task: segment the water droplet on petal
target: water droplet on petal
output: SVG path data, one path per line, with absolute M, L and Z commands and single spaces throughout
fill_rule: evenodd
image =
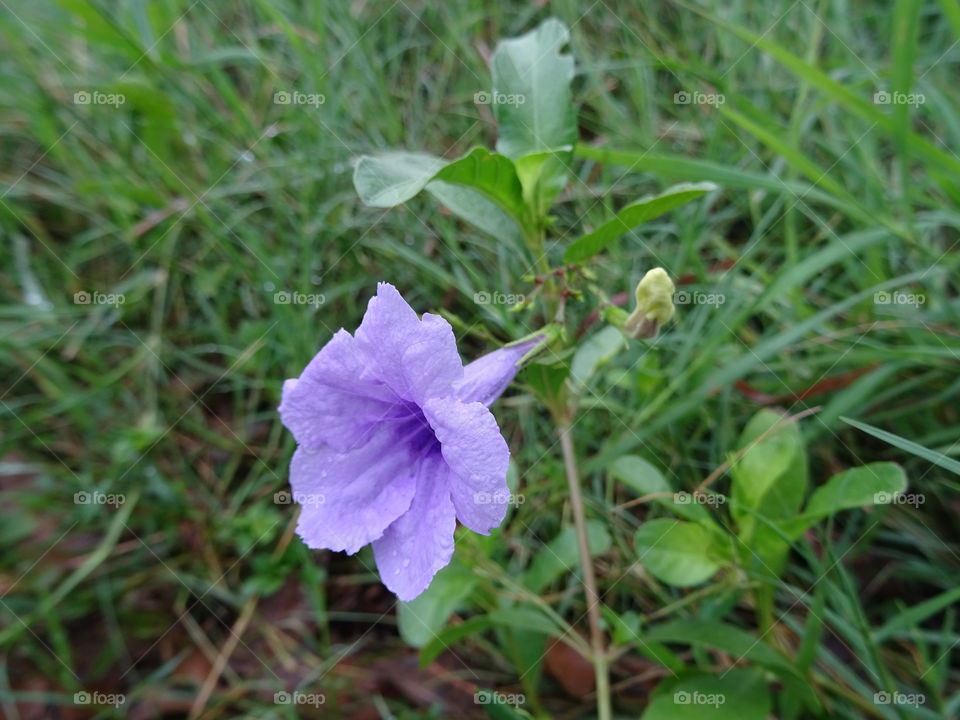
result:
M 395 575 L 399 575 L 400 573 L 400 568 L 396 568 L 394 572 Z
M 402 563 L 403 567 L 405 568 L 409 566 L 411 561 L 410 560 L 409 558 L 405 558 Z

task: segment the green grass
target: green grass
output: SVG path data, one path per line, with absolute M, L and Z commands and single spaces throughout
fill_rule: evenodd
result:
M 471 358 L 538 325 L 540 317 L 473 303 L 474 292 L 530 293 L 531 257 L 507 243 L 497 243 L 421 198 L 387 212 L 361 206 L 350 183 L 352 157 L 393 146 L 455 157 L 496 137 L 492 114 L 472 98 L 490 85 L 485 58 L 499 38 L 520 34 L 551 13 L 571 25 L 581 129 L 574 178 L 560 198 L 547 246 L 551 264 L 582 230 L 596 228 L 622 206 L 675 180 L 713 180 L 723 190 L 630 233 L 591 268 L 605 293 L 630 292 L 644 271 L 657 264 L 690 281 L 681 289 L 724 294 L 722 306 L 683 306 L 653 347 L 637 344 L 602 371 L 585 397 L 574 431 L 590 517 L 608 528 L 613 546 L 596 560 L 604 605 L 617 613 L 636 612 L 645 627 L 669 620 L 725 621 L 762 634 L 740 590 L 757 578 L 725 575 L 700 590 L 677 591 L 659 583 L 635 565 L 631 538 L 640 521 L 661 512 L 650 506 L 614 509 L 632 496 L 605 471 L 623 453 L 639 454 L 662 469 L 675 489 L 692 489 L 725 460 L 758 404 L 752 391 L 782 398 L 786 410 L 823 409 L 803 422 L 814 485 L 847 467 L 878 460 L 900 461 L 923 504 L 847 512 L 797 544 L 775 593 L 777 626 L 765 639 L 811 676 L 829 717 L 935 718 L 960 714 L 955 588 L 960 567 L 956 475 L 842 422 L 853 417 L 954 459 L 960 455 L 958 251 L 960 6 L 953 0 L 872 4 L 849 2 L 695 3 L 490 3 L 94 2 L 65 1 L 1 4 L 0 221 L 0 500 L 3 504 L 0 619 L 0 702 L 5 718 L 32 717 L 27 704 L 70 706 L 76 691 L 124 692 L 127 714 L 137 704 L 184 717 L 209 667 L 247 611 L 251 617 L 208 704 L 207 716 L 293 717 L 308 711 L 270 702 L 279 689 L 327 693 L 329 716 L 356 717 L 361 706 L 412 718 L 428 711 L 400 693 L 363 691 L 347 666 L 408 653 L 393 629 L 392 598 L 379 586 L 370 555 L 356 560 L 307 551 L 292 533 L 292 506 L 275 505 L 294 443 L 275 416 L 281 381 L 295 375 L 338 327 L 354 328 L 377 281 L 390 280 L 418 310 L 443 310 L 454 322 L 463 356 Z M 523 570 L 570 521 L 556 430 L 521 383 L 497 407 L 527 500 L 510 518 L 491 560 L 477 540 L 458 535 L 458 553 L 481 567 L 480 609 L 494 610 Z M 571 700 L 549 675 L 518 677 L 516 654 L 499 630 L 457 640 L 451 672 L 469 683 L 526 693 L 546 714 L 591 713 L 591 699 Z M 566 572 L 542 596 L 562 620 L 586 632 L 578 578 Z M 127 496 L 121 508 L 73 504 L 74 492 L 98 490 Z M 927 697 L 921 708 L 874 704 L 874 692 L 894 689 Z M 638 717 L 651 682 L 618 695 L 622 715 Z M 919 107 L 874 105 L 874 92 L 923 93 Z M 275 291 L 323 294 L 319 307 L 275 304 Z M 74 104 L 80 91 L 125 94 L 123 106 Z M 323 94 L 319 106 L 274 104 L 279 90 Z M 790 398 L 821 381 L 874 368 L 815 397 Z M 875 304 L 878 290 L 924 295 L 920 306 Z M 705 668 L 724 668 L 730 659 L 697 647 L 683 659 Z M 119 307 L 74 304 L 82 292 L 125 295 Z M 675 104 L 678 91 L 724 95 L 723 105 Z M 594 308 L 585 303 L 569 308 L 575 326 Z M 614 682 L 637 673 L 620 664 Z

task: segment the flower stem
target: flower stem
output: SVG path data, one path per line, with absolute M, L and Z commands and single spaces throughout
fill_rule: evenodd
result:
M 587 608 L 590 627 L 592 653 L 596 679 L 597 709 L 599 720 L 612 720 L 611 693 L 608 670 L 608 658 L 606 653 L 604 632 L 601 626 L 600 601 L 588 541 L 584 509 L 570 426 L 569 422 L 563 421 L 559 425 L 559 434 L 575 522 L 586 594 Z

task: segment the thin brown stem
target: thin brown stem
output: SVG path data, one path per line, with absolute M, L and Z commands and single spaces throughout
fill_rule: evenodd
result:
M 599 720 L 612 720 L 611 693 L 604 633 L 601 625 L 600 600 L 587 536 L 585 515 L 571 432 L 570 423 L 562 422 L 559 427 L 559 434 L 576 528 L 586 595 L 588 617 L 590 626 L 591 644 L 596 680 L 597 711 Z

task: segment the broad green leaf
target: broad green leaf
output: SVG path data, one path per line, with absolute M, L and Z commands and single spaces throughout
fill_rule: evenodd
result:
M 409 602 L 398 602 L 397 618 L 400 635 L 407 644 L 413 647 L 421 648 L 435 638 L 457 606 L 469 595 L 477 581 L 476 576 L 467 568 L 455 561 L 437 573 L 429 587 L 420 596 Z
M 375 207 L 392 207 L 403 203 L 425 189 L 463 218 L 499 238 L 503 237 L 504 223 L 507 218 L 517 227 L 508 234 L 515 236 L 524 231 L 527 212 L 524 204 L 521 185 L 512 162 L 508 158 L 478 147 L 459 159 L 450 162 L 427 154 L 393 151 L 374 156 L 360 156 L 354 171 L 354 183 L 357 193 L 365 204 Z
M 695 502 L 692 493 L 674 493 L 672 487 L 657 468 L 642 458 L 632 455 L 625 455 L 614 461 L 609 467 L 609 471 L 613 477 L 622 482 L 633 490 L 640 496 L 668 493 L 652 500 L 683 518 L 702 523 L 712 523 L 709 512 L 704 505 Z
M 738 461 L 734 462 L 731 469 L 732 481 L 733 514 L 737 521 L 739 535 L 742 541 L 741 564 L 749 573 L 778 577 L 782 573 L 789 550 L 789 544 L 778 527 L 779 521 L 796 515 L 806 494 L 809 482 L 806 454 L 800 429 L 796 423 L 785 424 L 761 440 L 764 435 L 783 422 L 784 415 L 764 408 L 753 416 L 740 438 L 739 447 L 745 451 Z M 758 603 L 772 603 L 773 594 L 765 587 L 758 591 Z
M 548 213 L 553 201 L 566 185 L 571 156 L 567 150 L 559 152 L 549 152 L 526 155 L 515 160 L 516 171 L 522 185 L 524 201 L 537 217 L 543 217 Z
M 518 244 L 522 237 L 521 230 L 515 220 L 482 194 L 468 187 L 455 185 L 438 180 L 434 180 L 427 184 L 426 191 L 457 216 L 499 240 L 510 239 L 514 244 Z
M 900 449 L 923 458 L 930 462 L 954 473 L 960 475 L 960 462 L 941 453 L 926 448 L 919 444 L 873 426 L 845 417 L 840 417 L 842 421 L 856 428 L 888 443 Z
M 739 447 L 744 453 L 731 465 L 733 500 L 750 508 L 758 509 L 765 496 L 776 486 L 787 472 L 797 455 L 803 453 L 802 436 L 796 423 L 783 424 L 776 432 L 769 432 L 784 420 L 784 415 L 765 408 L 754 415 L 741 435 Z M 802 497 L 802 489 L 795 501 L 798 505 Z M 764 433 L 771 433 L 761 439 Z
M 797 676 L 798 672 L 790 660 L 753 635 L 737 627 L 712 620 L 705 620 L 694 618 L 675 620 L 649 628 L 643 637 L 659 642 L 670 643 L 682 643 L 698 646 L 712 647 L 731 655 L 734 661 L 746 660 L 778 671 L 784 674 Z
M 579 549 L 575 527 L 569 526 L 563 530 L 541 550 L 537 554 L 522 580 L 523 584 L 535 594 L 539 594 L 548 586 L 565 573 L 578 571 L 580 562 Z M 611 538 L 605 526 L 596 521 L 587 521 L 586 528 L 591 556 L 597 556 L 608 550 L 611 544 Z
M 577 139 L 577 124 L 570 86 L 574 71 L 573 57 L 559 51 L 569 40 L 569 30 L 557 19 L 548 19 L 531 32 L 517 38 L 504 40 L 499 43 L 491 59 L 494 111 L 498 126 L 497 150 L 516 163 L 525 201 L 538 219 L 544 216 L 553 200 L 566 184 L 573 146 Z
M 890 462 L 877 462 L 844 471 L 833 476 L 826 484 L 815 491 L 805 509 L 805 514 L 811 515 L 826 516 L 841 510 L 877 504 L 888 504 L 893 502 L 898 494 L 902 493 L 907 487 L 906 475 L 900 465 Z
M 572 360 L 570 377 L 575 389 L 582 390 L 597 370 L 628 345 L 621 331 L 613 326 L 606 326 L 589 338 L 578 347 Z
M 570 86 L 574 71 L 573 56 L 558 52 L 569 40 L 569 30 L 560 20 L 551 18 L 545 21 L 534 30 L 520 37 L 504 40 L 499 43 L 491 59 L 495 114 L 498 124 L 497 150 L 513 160 L 532 154 L 570 149 L 577 140 L 576 116 Z
M 678 681 L 666 680 L 661 688 L 657 689 L 652 700 L 640 720 L 702 720 L 707 717 L 716 720 L 763 720 L 770 715 L 772 704 L 771 694 L 763 672 L 753 668 L 745 669 L 735 668 L 716 676 L 705 673 L 684 674 Z
M 891 504 L 907 487 L 906 475 L 900 465 L 888 462 L 877 462 L 847 470 L 835 475 L 824 485 L 817 489 L 811 497 L 802 515 L 783 523 L 783 530 L 791 537 L 798 537 L 816 522 L 839 511 L 874 505 Z
M 610 473 L 617 479 L 625 484 L 641 496 L 665 492 L 672 492 L 672 488 L 658 468 L 644 459 L 634 455 L 624 455 L 614 461 L 609 467 Z
M 526 213 L 522 195 L 522 188 L 513 163 L 504 155 L 493 153 L 481 147 L 477 147 L 461 158 L 452 162 L 437 173 L 434 178 L 445 182 L 469 187 L 484 194 L 490 201 L 515 218 L 522 219 Z
M 360 156 L 355 167 L 353 178 L 355 188 L 362 201 L 369 206 L 385 208 L 393 207 L 403 203 L 418 194 L 435 175 L 448 163 L 444 160 L 428 154 L 400 151 L 390 151 L 374 156 Z
M 682 183 L 672 187 L 657 195 L 646 197 L 621 209 L 614 218 L 608 221 L 595 230 L 576 239 L 566 250 L 563 257 L 565 262 L 583 262 L 608 247 L 619 237 L 637 226 L 718 188 L 712 182 Z
M 712 558 L 717 556 L 712 535 L 709 530 L 698 524 L 662 518 L 648 521 L 639 527 L 634 538 L 638 559 L 650 573 L 665 583 L 679 587 L 687 587 L 707 581 L 721 567 Z

